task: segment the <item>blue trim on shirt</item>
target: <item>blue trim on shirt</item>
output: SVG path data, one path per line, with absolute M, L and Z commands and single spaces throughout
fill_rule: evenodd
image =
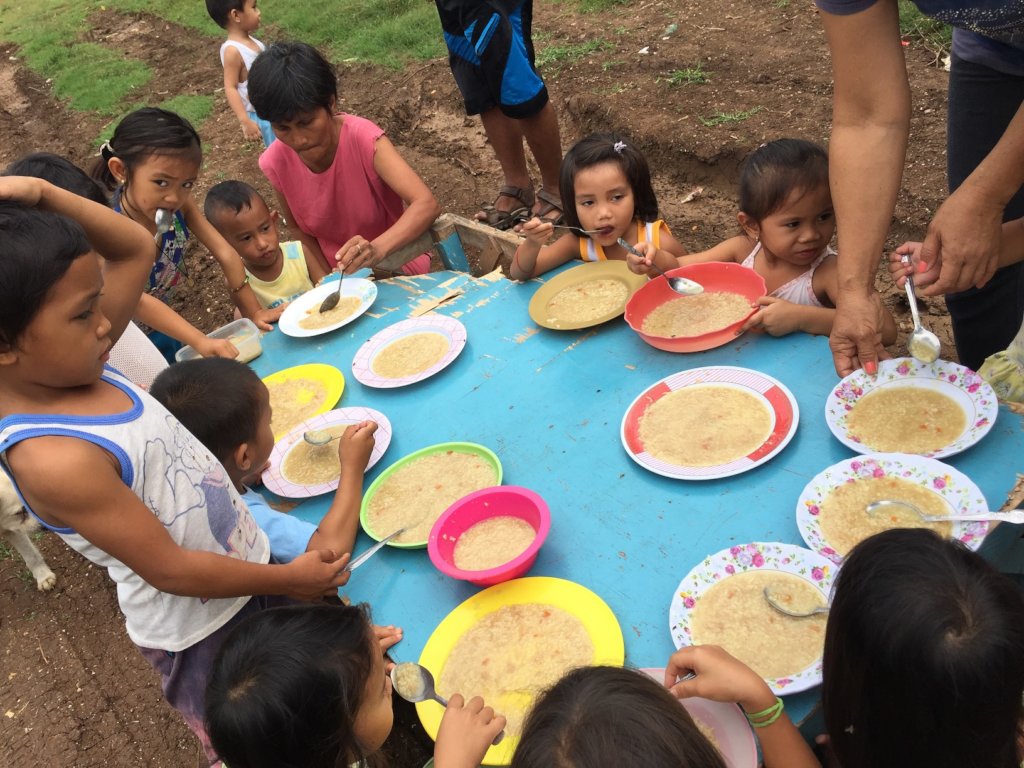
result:
M 114 386 L 129 396 L 133 406 L 128 410 L 117 414 L 111 414 L 99 416 L 91 416 L 60 414 L 18 414 L 6 417 L 0 418 L 0 431 L 9 426 L 29 424 L 51 423 L 55 422 L 74 426 L 123 424 L 137 419 L 142 415 L 143 407 L 141 400 L 135 392 L 126 384 L 102 374 L 101 380 Z

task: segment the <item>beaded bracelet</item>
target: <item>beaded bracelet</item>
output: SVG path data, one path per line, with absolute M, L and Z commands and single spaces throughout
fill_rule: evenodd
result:
M 753 728 L 763 728 L 773 724 L 781 717 L 784 707 L 784 703 L 780 698 L 776 697 L 775 703 L 771 706 L 759 712 L 746 714 L 748 721 Z
M 243 280 L 241 284 L 236 288 L 229 288 L 231 294 L 235 294 L 241 291 L 249 282 L 249 277 L 250 276 L 246 275 Z

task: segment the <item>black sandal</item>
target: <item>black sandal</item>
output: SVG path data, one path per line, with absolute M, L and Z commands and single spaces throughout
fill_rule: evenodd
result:
M 483 203 L 481 212 L 477 214 L 476 219 L 481 222 L 500 230 L 508 230 L 523 220 L 530 217 L 536 198 L 532 188 L 522 188 L 510 186 L 502 186 L 494 203 Z M 508 211 L 500 210 L 496 208 L 497 199 L 503 196 L 514 199 L 519 205 Z
M 536 192 L 536 198 L 540 201 L 544 203 L 540 210 L 532 214 L 543 221 L 555 225 L 564 225 L 564 219 L 563 206 L 560 197 L 551 194 L 542 188 Z M 553 218 L 547 218 L 550 213 L 557 211 L 558 215 Z

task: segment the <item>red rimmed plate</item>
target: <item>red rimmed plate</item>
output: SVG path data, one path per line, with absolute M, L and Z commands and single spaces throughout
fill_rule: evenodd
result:
M 290 450 L 303 440 L 303 432 L 310 430 L 323 430 L 334 426 L 356 424 L 365 420 L 372 420 L 379 426 L 374 434 L 374 445 L 366 468 L 367 472 L 379 461 L 389 446 L 392 435 L 391 423 L 384 414 L 376 410 L 364 407 L 355 406 L 332 410 L 312 417 L 297 425 L 275 444 L 269 459 L 270 465 L 263 473 L 261 479 L 266 488 L 279 496 L 287 498 L 307 498 L 335 491 L 338 486 L 340 478 L 324 483 L 304 485 L 292 482 L 281 471 L 284 460 Z M 333 449 L 337 451 L 337 443 L 332 443 Z
M 624 448 L 634 461 L 650 471 L 670 478 L 689 480 L 707 480 L 727 477 L 744 472 L 765 463 L 781 451 L 794 436 L 799 420 L 799 409 L 794 396 L 782 383 L 772 377 L 754 370 L 729 366 L 709 366 L 676 373 L 659 381 L 638 396 L 627 410 L 623 418 L 620 434 Z M 762 402 L 771 414 L 770 433 L 763 443 L 750 454 L 723 464 L 708 466 L 688 466 L 669 463 L 648 453 L 645 449 L 639 435 L 639 423 L 647 409 L 665 395 L 683 388 L 707 385 L 726 386 L 736 388 L 754 396 Z

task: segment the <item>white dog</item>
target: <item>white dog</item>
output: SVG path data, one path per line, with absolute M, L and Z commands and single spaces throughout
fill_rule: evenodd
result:
M 6 473 L 0 470 L 0 533 L 21 555 L 36 581 L 37 587 L 40 591 L 49 591 L 56 585 L 56 576 L 47 565 L 41 554 L 28 535 L 39 527 L 24 508 Z

